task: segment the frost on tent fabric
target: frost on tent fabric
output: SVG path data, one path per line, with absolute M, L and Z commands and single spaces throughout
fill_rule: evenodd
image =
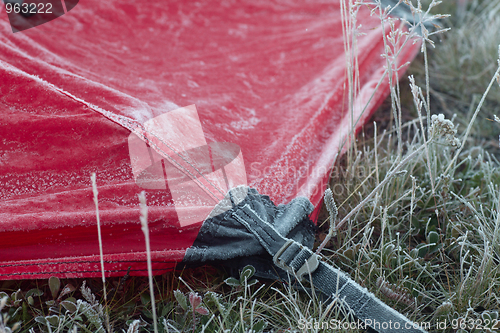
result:
M 172 269 L 180 262 L 205 262 L 211 260 L 241 260 L 240 253 L 252 254 L 251 258 L 263 258 L 261 274 L 288 274 L 287 266 L 304 273 L 304 259 L 329 278 L 341 278 L 349 295 L 365 297 L 357 315 L 372 298 L 367 291 L 351 283 L 344 274 L 326 267 L 310 255 L 315 219 L 335 156 L 346 148 L 348 134 L 359 128 L 388 94 L 390 84 L 385 76 L 384 33 L 389 33 L 389 25 L 381 27 L 379 18 L 370 16 L 369 8 L 361 6 L 357 15 L 358 29 L 357 93 L 350 102 L 344 87 L 348 86 L 340 0 L 322 1 L 235 2 L 222 5 L 216 1 L 155 3 L 144 4 L 89 0 L 55 20 L 13 35 L 7 18 L 0 15 L 0 235 L 0 279 L 17 279 L 59 277 L 95 277 L 101 275 L 98 239 L 90 175 L 96 172 L 105 272 L 106 276 L 147 275 L 145 247 L 141 230 L 138 195 L 144 189 L 147 199 L 153 273 L 160 274 Z M 403 65 L 414 58 L 419 46 L 409 43 L 399 53 L 396 66 L 402 75 Z M 257 233 L 267 231 L 275 243 Z M 228 251 L 218 247 L 219 243 L 232 245 Z M 295 252 L 302 255 L 293 261 Z M 278 263 L 281 271 L 272 267 Z
M 103 2 L 91 0 L 73 8 L 70 12 L 45 24 L 13 34 L 7 18 L 0 15 L 0 227 L 0 279 L 100 276 L 99 248 L 90 175 L 96 172 L 105 269 L 107 276 L 138 275 L 147 275 L 145 248 L 139 221 L 139 205 L 137 194 L 144 190 L 147 197 L 153 272 L 160 274 L 172 269 L 183 259 L 197 237 L 203 222 L 232 187 L 252 188 L 279 208 L 306 198 L 314 207 L 318 207 L 328 180 L 329 169 L 335 156 L 345 148 L 353 116 L 359 128 L 389 92 L 387 79 L 383 79 L 387 60 L 379 56 L 384 50 L 383 29 L 365 6 L 360 7 L 357 20 L 362 23 L 358 40 L 359 91 L 353 102 L 353 115 L 349 111 L 345 88 L 347 81 L 339 1 L 286 1 L 275 3 L 232 2 L 223 8 L 215 0 L 196 3 L 171 1 L 168 6 L 159 3 L 125 4 L 115 0 Z M 184 132 L 190 139 L 176 140 L 175 116 L 180 107 L 192 117 L 183 124 L 193 129 Z M 398 65 L 412 60 L 419 47 L 410 43 L 399 52 Z M 177 162 L 196 160 L 198 173 L 187 163 L 188 176 L 179 172 Z M 196 117 L 190 105 L 197 105 Z M 169 148 L 183 153 L 182 158 Z M 309 218 L 315 220 L 316 209 Z

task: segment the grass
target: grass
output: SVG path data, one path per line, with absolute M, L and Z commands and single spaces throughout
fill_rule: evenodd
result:
M 500 21 L 500 3 L 485 1 L 467 1 L 465 7 L 448 2 L 432 9 L 454 14 L 443 22 L 452 29 L 444 34 L 430 37 L 437 47 L 418 58 L 409 70 L 413 79 L 403 79 L 393 90 L 381 111 L 375 115 L 373 124 L 367 124 L 350 150 L 335 162 L 330 186 L 337 209 L 329 210 L 338 217 L 330 219 L 326 207 L 320 220 L 317 246 L 331 233 L 321 252 L 325 260 L 349 273 L 352 278 L 416 322 L 429 322 L 435 332 L 485 332 L 494 328 L 477 326 L 495 323 L 500 305 L 500 165 L 497 158 L 499 125 L 494 119 L 499 112 L 500 91 L 496 82 Z M 32 281 L 7 281 L 0 283 L 6 302 L 0 304 L 0 332 L 107 332 L 107 314 L 114 332 L 151 332 L 156 324 L 158 332 L 289 332 L 293 331 L 330 332 L 320 324 L 327 322 L 339 332 L 358 332 L 348 327 L 339 308 L 322 304 L 314 293 L 300 292 L 277 282 L 253 281 L 251 268 L 244 270 L 238 279 L 229 279 L 227 273 L 215 267 L 201 267 L 155 277 L 155 294 L 151 297 L 148 278 L 107 278 L 107 303 L 101 279 Z M 153 323 L 152 298 L 159 318 Z M 353 43 L 346 43 L 348 52 L 354 52 Z M 492 88 L 485 94 L 490 82 Z M 352 87 L 352 99 L 356 92 Z

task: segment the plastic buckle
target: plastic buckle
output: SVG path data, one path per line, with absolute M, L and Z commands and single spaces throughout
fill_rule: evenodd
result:
M 319 265 L 319 256 L 313 253 L 310 258 L 308 258 L 304 264 L 302 266 L 296 273 L 297 277 L 300 281 L 303 279 L 304 275 L 314 272 L 318 267 Z
M 319 259 L 317 255 L 313 253 L 304 263 L 299 269 L 298 271 L 294 271 L 294 269 L 286 264 L 284 261 L 280 260 L 280 256 L 286 251 L 286 249 L 296 242 L 290 239 L 281 247 L 273 257 L 273 261 L 275 265 L 281 268 L 290 274 L 295 275 L 300 282 L 304 275 L 315 271 L 319 265 Z M 300 244 L 297 244 L 302 252 L 305 248 Z

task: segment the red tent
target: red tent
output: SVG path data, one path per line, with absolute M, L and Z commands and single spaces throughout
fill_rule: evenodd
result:
M 298 196 L 305 196 L 317 207 L 327 184 L 329 170 L 350 130 L 352 118 L 360 126 L 388 94 L 388 80 L 382 78 L 386 61 L 380 20 L 363 5 L 358 14 L 358 53 L 359 89 L 351 119 L 347 99 L 346 63 L 339 1 L 209 1 L 195 2 L 105 1 L 85 0 L 56 20 L 13 34 L 7 15 L 0 14 L 0 279 L 101 276 L 95 211 L 90 175 L 97 174 L 105 267 L 108 276 L 123 276 L 129 267 L 132 275 L 147 275 L 144 238 L 140 226 L 138 193 L 146 189 L 154 273 L 158 274 L 173 268 L 193 242 L 204 219 L 214 206 L 201 197 L 206 194 L 214 201 L 220 200 L 229 187 L 246 184 L 269 196 L 276 204 L 285 203 Z M 182 179 L 166 166 L 166 160 L 201 173 Z M 418 50 L 416 45 L 407 45 L 398 56 L 399 65 L 412 60 Z M 193 188 L 213 188 L 196 193 Z

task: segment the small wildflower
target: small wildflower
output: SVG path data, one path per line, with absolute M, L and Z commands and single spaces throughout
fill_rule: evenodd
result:
M 456 133 L 456 129 L 454 128 L 454 124 L 449 120 L 445 118 L 443 114 L 438 114 L 440 115 L 432 115 L 431 120 L 431 133 L 435 134 L 436 135 L 455 135 Z
M 438 115 L 432 115 L 431 119 L 430 132 L 430 137 L 445 137 L 446 141 L 454 148 L 459 148 L 461 144 L 460 140 L 457 138 L 455 136 L 457 132 L 454 125 L 450 120 L 446 119 L 442 113 Z

